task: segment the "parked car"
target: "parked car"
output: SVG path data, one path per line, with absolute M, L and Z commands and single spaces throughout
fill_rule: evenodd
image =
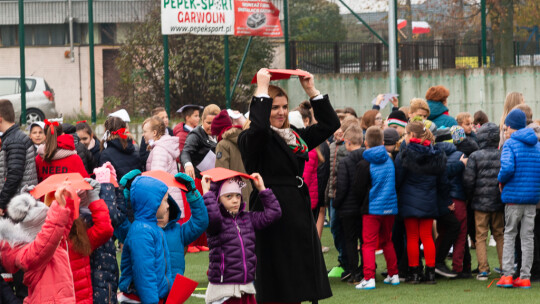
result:
M 55 108 L 54 95 L 54 91 L 43 78 L 37 77 L 26 77 L 26 116 L 27 124 L 38 121 L 42 121 L 47 118 L 54 118 L 58 117 L 58 113 Z M 15 121 L 20 123 L 21 107 L 21 93 L 20 78 L 16 76 L 0 76 L 0 99 L 7 99 L 11 101 L 15 110 Z

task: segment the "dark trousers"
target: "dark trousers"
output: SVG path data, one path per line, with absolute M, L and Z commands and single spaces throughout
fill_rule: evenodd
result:
M 408 271 L 408 258 L 406 250 L 406 235 L 404 222 L 402 217 L 398 215 L 395 218 L 394 226 L 392 234 L 392 241 L 394 244 L 394 248 L 396 252 L 396 256 L 398 263 L 398 269 L 401 276 L 406 275 Z
M 540 279 L 540 211 L 538 208 L 536 211 L 535 223 L 534 234 L 534 251 L 533 262 L 531 270 L 531 279 Z
M 333 207 L 333 198 L 330 201 L 330 230 L 334 240 L 335 247 L 338 252 L 338 261 L 340 265 L 344 270 L 348 271 L 347 259 L 345 251 L 343 250 L 344 244 L 344 237 L 343 230 L 341 222 L 341 218 L 338 215 L 336 211 Z
M 438 218 L 437 219 L 437 228 L 438 236 L 435 244 L 436 246 L 436 264 L 442 264 L 444 263 L 450 249 L 454 243 L 457 238 L 460 231 L 460 223 L 454 214 L 451 212 Z
M 361 243 L 362 229 L 362 218 L 360 214 L 356 216 L 342 216 L 341 219 L 344 235 L 344 251 L 346 252 L 347 260 L 348 267 L 350 272 L 353 276 L 361 271 L 359 267 L 359 253 L 358 248 L 359 240 Z

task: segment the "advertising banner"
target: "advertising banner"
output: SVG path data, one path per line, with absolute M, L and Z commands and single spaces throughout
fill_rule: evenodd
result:
M 162 34 L 166 35 L 183 34 L 208 35 L 264 36 L 269 37 L 278 37 L 283 35 L 279 19 L 279 10 L 268 0 L 161 0 L 161 10 Z
M 234 5 L 234 0 L 161 0 L 161 12 L 162 34 L 166 35 L 183 34 L 208 35 L 234 35 L 234 29 L 235 16 Z
M 279 11 L 269 0 L 235 0 L 235 36 L 254 36 L 279 37 L 283 35 L 279 18 Z

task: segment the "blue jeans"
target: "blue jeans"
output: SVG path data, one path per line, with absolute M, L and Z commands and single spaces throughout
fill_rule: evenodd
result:
M 348 271 L 346 254 L 343 249 L 344 237 L 341 221 L 338 216 L 334 207 L 333 206 L 333 199 L 330 199 L 329 209 L 330 215 L 330 228 L 334 239 L 334 243 L 335 247 L 338 252 L 338 261 L 341 266 Z

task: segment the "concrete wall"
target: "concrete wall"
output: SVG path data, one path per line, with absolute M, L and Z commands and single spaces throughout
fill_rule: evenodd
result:
M 493 122 L 498 123 L 503 110 L 506 94 L 513 91 L 524 93 L 525 102 L 533 109 L 533 118 L 540 119 L 540 67 L 516 67 L 518 68 L 468 69 L 424 71 L 407 71 L 399 72 L 400 84 L 400 106 L 408 105 L 410 100 L 414 97 L 425 97 L 426 90 L 431 86 L 440 84 L 446 86 L 451 92 L 448 101 L 450 115 L 454 116 L 461 112 L 465 111 L 472 114 L 476 111 L 483 110 Z M 315 85 L 321 92 L 329 94 L 332 103 L 335 108 L 352 107 L 361 115 L 372 107 L 371 101 L 380 93 L 387 93 L 389 86 L 387 72 L 372 72 L 360 74 L 323 74 L 315 75 Z M 294 107 L 307 98 L 297 79 L 280 81 L 280 85 L 285 88 L 291 101 L 291 107 Z M 389 113 L 390 105 L 383 110 L 384 116 Z
M 87 46 L 78 47 L 74 47 L 75 61 L 71 62 L 69 58 L 64 57 L 65 51 L 69 51 L 69 47 L 61 46 L 53 47 L 25 47 L 25 63 L 26 67 L 25 71 L 27 76 L 43 77 L 54 91 L 57 111 L 65 116 L 74 116 L 80 113 L 90 115 L 91 110 L 90 101 L 90 93 L 89 50 Z M 20 76 L 19 47 L 9 47 L 7 48 L 0 48 L 0 76 Z M 103 75 L 102 50 L 105 49 L 115 48 L 108 46 L 96 46 L 94 50 L 95 56 L 95 70 L 96 102 L 97 112 L 103 106 Z

